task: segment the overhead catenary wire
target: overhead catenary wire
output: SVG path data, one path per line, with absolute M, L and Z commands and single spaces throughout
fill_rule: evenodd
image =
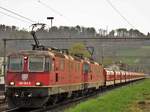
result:
M 43 2 L 39 0 L 38 1 L 39 3 L 48 8 L 55 13 L 56 13 L 60 16 L 63 16 L 61 13 L 50 6 Z
M 11 15 L 5 13 L 1 11 L 0 12 L 0 13 L 9 17 L 23 22 L 30 23 L 30 22 L 24 20 Z
M 53 12 L 67 20 L 69 22 L 71 21 L 69 20 L 68 20 L 69 19 L 65 16 L 59 11 L 53 8 L 49 5 L 48 5 L 42 1 L 40 0 L 38 0 L 38 4 L 39 3 L 49 9 Z
M 31 23 L 35 23 L 37 21 L 34 21 L 28 18 L 17 13 L 13 11 L 8 9 L 1 6 L 0 5 L 0 9 L 2 9 L 17 16 L 29 21 Z
M 128 19 L 115 7 L 110 0 L 106 0 L 106 1 L 115 11 L 117 13 L 121 16 L 123 20 L 127 22 L 127 24 L 131 26 L 133 28 L 135 28 L 134 25 L 132 25 Z

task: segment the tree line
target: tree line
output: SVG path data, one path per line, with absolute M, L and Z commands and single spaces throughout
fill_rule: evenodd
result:
M 97 30 L 93 27 L 83 27 L 78 25 L 73 27 L 66 26 L 62 26 L 58 27 L 54 26 L 52 28 L 44 29 L 39 29 L 37 30 L 40 35 L 40 37 L 44 38 L 57 37 L 65 37 L 76 38 L 81 37 L 83 38 L 94 37 L 92 38 L 97 37 L 125 37 L 129 38 L 144 37 L 150 37 L 150 33 L 145 34 L 136 29 L 131 29 L 127 30 L 126 28 L 120 28 L 113 30 L 109 32 L 104 29 L 99 29 L 99 31 L 95 31 Z M 31 37 L 29 33 L 30 32 L 24 29 L 21 29 L 21 31 L 18 27 L 14 26 L 10 26 L 0 24 L 0 38 L 29 38 Z

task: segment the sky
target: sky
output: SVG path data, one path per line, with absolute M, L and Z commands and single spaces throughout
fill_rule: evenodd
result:
M 5 8 L 17 13 L 25 17 L 29 18 L 33 21 L 48 24 L 50 27 L 50 20 L 45 19 L 49 16 L 50 17 L 54 17 L 53 24 L 55 26 L 74 26 L 78 25 L 86 27 L 94 27 L 98 32 L 98 29 L 108 29 L 106 30 L 110 31 L 113 29 L 121 28 L 125 28 L 129 29 L 132 28 L 137 29 L 146 34 L 150 32 L 149 25 L 150 15 L 149 11 L 150 9 L 149 4 L 150 6 L 150 0 L 39 0 L 26 0 L 0 0 L 0 12 L 0 24 L 13 25 L 17 26 L 20 28 L 24 28 L 29 29 L 32 23 L 28 21 L 28 22 L 21 21 L 5 15 L 1 13 L 4 13 L 10 15 L 14 17 L 22 19 L 22 18 L 16 16 L 2 9 L 3 8 Z M 109 1 L 110 1 L 126 20 L 123 19 L 111 6 L 108 2 Z

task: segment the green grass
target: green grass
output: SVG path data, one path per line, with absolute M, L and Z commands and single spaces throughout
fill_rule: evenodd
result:
M 132 106 L 135 105 L 135 102 L 140 101 L 145 99 L 145 95 L 143 94 L 148 94 L 150 97 L 150 79 L 147 79 L 145 80 L 131 84 L 127 86 L 116 89 L 109 92 L 104 95 L 100 96 L 99 97 L 95 99 L 91 99 L 87 101 L 81 103 L 72 108 L 65 110 L 65 112 L 147 112 L 145 111 L 137 111 L 136 108 L 137 110 L 136 106 Z
M 118 55 L 125 56 L 147 56 L 147 53 L 149 56 L 150 53 L 148 51 L 150 50 L 150 46 L 141 46 L 143 47 L 135 48 L 123 48 L 117 52 Z M 142 54 L 141 55 L 141 53 L 142 53 Z

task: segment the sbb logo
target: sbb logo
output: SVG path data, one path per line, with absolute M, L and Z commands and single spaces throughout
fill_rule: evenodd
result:
M 28 74 L 22 74 L 21 77 L 22 80 L 24 81 L 28 80 Z

